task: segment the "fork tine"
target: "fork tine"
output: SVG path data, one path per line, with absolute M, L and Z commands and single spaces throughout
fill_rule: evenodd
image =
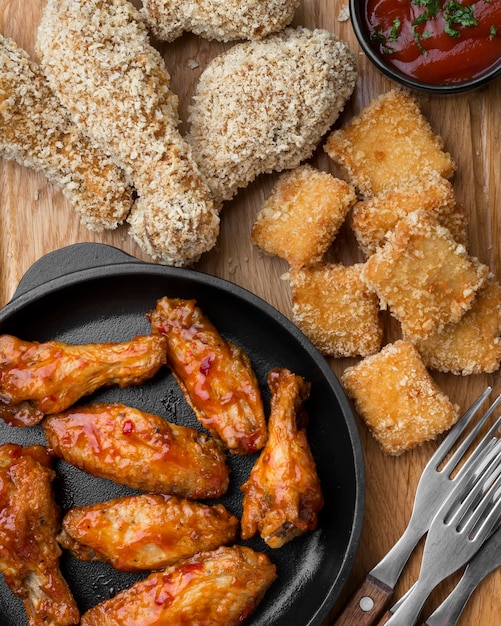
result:
M 501 476 L 498 469 L 498 474 L 493 484 L 489 489 L 489 494 L 485 496 L 471 513 L 467 520 L 461 524 L 461 531 L 471 537 L 471 540 L 482 542 L 492 531 L 499 518 L 501 510 L 501 502 L 495 493 L 501 482 Z
M 444 466 L 442 470 L 449 476 L 458 464 L 461 458 L 463 458 L 466 451 L 470 446 L 481 429 L 491 416 L 501 402 L 501 393 L 489 407 L 464 439 Z M 496 423 L 489 430 L 482 440 L 479 445 L 483 445 L 488 440 L 492 437 L 493 433 L 499 428 L 500 422 L 499 418 Z M 473 415 L 478 410 L 477 403 L 482 397 L 481 395 L 473 406 L 475 409 Z M 465 469 L 468 467 L 471 457 L 465 462 Z M 452 448 L 452 444 L 446 454 Z

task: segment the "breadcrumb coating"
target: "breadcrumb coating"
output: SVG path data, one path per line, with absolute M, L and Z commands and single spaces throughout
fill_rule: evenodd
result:
M 288 273 L 292 292 L 292 320 L 324 355 L 338 358 L 342 357 L 367 356 L 378 352 L 381 347 L 383 330 L 379 314 L 378 300 L 376 295 L 368 290 L 361 277 L 362 264 L 344 266 L 340 264 L 319 263 L 308 267 L 293 269 Z
M 191 32 L 210 40 L 229 41 L 243 39 L 256 40 L 281 30 L 291 23 L 300 0 L 143 0 L 142 15 L 155 36 L 160 40 L 172 41 L 186 31 Z
M 428 368 L 463 376 L 482 373 L 491 373 L 499 369 L 501 357 L 501 287 L 491 276 L 478 293 L 470 310 L 456 323 L 445 326 L 443 330 L 423 340 L 414 341 L 423 361 Z
M 449 181 L 433 170 L 429 170 L 421 176 L 403 180 L 393 188 L 358 203 L 354 206 L 352 214 L 352 227 L 359 245 L 366 256 L 373 254 L 379 246 L 383 245 L 386 236 L 394 227 L 399 220 L 415 210 L 422 209 L 433 212 L 436 216 L 440 224 L 449 229 L 455 240 L 467 247 L 468 239 L 468 214 L 464 207 L 458 205 L 452 185 Z
M 436 436 L 452 427 L 459 417 L 459 407 L 451 402 L 447 396 L 440 390 L 426 369 L 416 349 L 410 342 L 400 340 L 385 346 L 378 354 L 367 357 L 356 365 L 346 369 L 341 380 L 348 394 L 353 400 L 357 411 L 363 419 L 385 454 L 397 456 Z
M 457 167 L 449 153 L 445 152 L 442 138 L 434 133 L 429 123 L 422 114 L 416 100 L 405 91 L 392 90 L 374 99 L 359 115 L 355 117 L 343 128 L 335 131 L 330 134 L 324 147 L 328 155 L 345 168 L 351 181 L 365 197 L 376 195 L 388 188 L 394 186 L 404 179 L 419 175 L 429 169 L 437 170 L 444 178 L 451 178 Z
M 447 229 L 440 225 L 432 213 L 418 209 L 398 222 L 384 246 L 371 256 L 364 265 L 363 277 L 368 286 L 378 294 L 382 307 L 388 306 L 391 312 L 400 322 L 407 338 L 423 339 L 435 332 L 439 332 L 447 324 L 457 322 L 472 305 L 476 294 L 489 275 L 488 267 L 482 264 L 474 257 L 469 256 L 463 245 L 457 243 Z
M 261 173 L 295 168 L 311 155 L 323 136 L 333 124 L 353 91 L 357 75 L 354 55 L 347 45 L 335 35 L 325 30 L 300 28 L 290 28 L 259 41 L 238 43 L 211 61 L 200 77 L 190 114 L 191 127 L 186 139 L 192 145 L 194 156 L 218 204 L 231 199 L 239 188 L 245 187 Z
M 132 189 L 126 179 L 125 174 L 102 150 L 91 143 L 72 121 L 69 113 L 61 104 L 51 90 L 39 66 L 12 40 L 0 35 L 0 156 L 42 173 L 59 188 L 78 213 L 81 221 L 90 230 L 98 231 L 115 228 L 124 221 L 132 206 Z
M 125 170 L 133 182 L 139 197 L 129 217 L 130 233 L 146 253 L 161 262 L 174 265 L 185 265 L 197 260 L 201 254 L 214 246 L 219 232 L 219 217 L 191 154 L 191 150 L 178 131 L 178 99 L 169 89 L 170 78 L 160 53 L 151 46 L 146 28 L 137 9 L 128 0 L 48 0 L 38 32 L 37 50 L 51 86 L 64 105 L 69 109 L 77 125 L 99 145 L 103 146 Z
M 324 254 L 332 243 L 349 210 L 356 200 L 355 190 L 351 185 L 309 165 L 303 165 L 281 175 L 272 192 L 265 202 L 254 223 L 251 235 L 253 243 L 268 254 L 285 258 L 292 267 L 300 267 L 321 261 Z

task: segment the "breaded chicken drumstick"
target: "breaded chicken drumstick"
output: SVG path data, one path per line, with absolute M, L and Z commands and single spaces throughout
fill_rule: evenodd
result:
M 30 626 L 67 626 L 78 624 L 80 616 L 77 606 L 70 590 L 60 571 L 59 562 L 61 551 L 56 540 L 60 522 L 59 510 L 54 499 L 52 484 L 55 475 L 47 449 L 39 445 L 24 447 L 13 444 L 0 445 L 0 570 L 13 594 L 21 599 L 25 607 Z
M 271 33 L 277 32 L 289 25 L 299 4 L 299 0 L 164 0 L 143 0 L 142 13 L 155 36 L 160 40 L 171 41 L 182 35 L 184 31 L 191 32 L 211 40 L 226 41 L 245 39 L 260 39 Z
M 349 47 L 334 34 L 322 29 L 311 30 L 301 27 L 296 29 L 290 28 L 259 41 L 238 43 L 212 60 L 201 74 L 190 112 L 190 130 L 186 138 L 193 148 L 193 154 L 217 204 L 232 198 L 240 188 L 245 187 L 261 173 L 294 168 L 311 156 L 323 136 L 336 120 L 353 91 L 357 77 L 355 57 Z
M 191 154 L 191 150 L 178 131 L 177 97 L 169 90 L 170 78 L 160 53 L 151 46 L 146 28 L 137 9 L 127 0 L 48 0 L 39 29 L 37 46 L 42 65 L 52 88 L 71 113 L 77 125 L 99 145 L 106 149 L 127 172 L 135 186 L 139 196 L 128 219 L 131 235 L 145 252 L 161 262 L 174 265 L 185 265 L 198 259 L 201 254 L 214 246 L 219 232 L 219 218 L 207 186 L 203 181 Z
M 91 143 L 72 121 L 69 113 L 61 104 L 51 90 L 39 66 L 12 40 L 0 35 L 0 156 L 43 173 L 52 183 L 59 187 L 78 213 L 82 222 L 89 230 L 100 231 L 106 228 L 114 228 L 125 220 L 132 207 L 132 189 L 126 180 L 125 174 L 105 152 Z

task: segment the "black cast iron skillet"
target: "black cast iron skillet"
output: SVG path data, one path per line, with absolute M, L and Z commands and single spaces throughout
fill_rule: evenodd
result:
M 278 578 L 255 613 L 245 622 L 250 626 L 314 626 L 322 622 L 343 588 L 358 548 L 364 511 L 364 465 L 358 434 L 349 403 L 338 381 L 327 363 L 306 338 L 282 315 L 259 298 L 229 282 L 195 271 L 144 263 L 114 248 L 100 244 L 76 244 L 47 255 L 33 265 L 21 281 L 13 298 L 0 312 L 0 333 L 9 333 L 26 340 L 44 341 L 54 339 L 71 343 L 123 341 L 151 330 L 144 314 L 155 307 L 157 299 L 164 296 L 196 299 L 198 304 L 224 337 L 242 347 L 250 357 L 261 387 L 267 412 L 269 407 L 269 394 L 266 383 L 267 372 L 274 367 L 286 367 L 310 381 L 313 389 L 307 407 L 310 416 L 308 435 L 327 503 L 320 515 L 319 529 L 272 551 L 258 537 L 244 543 L 267 554 L 277 566 Z M 100 391 L 84 400 L 117 401 L 163 416 L 173 422 L 201 428 L 185 401 L 168 369 L 164 367 L 155 378 L 139 387 Z M 84 563 L 65 553 L 61 559 L 61 567 L 82 612 L 145 576 L 119 573 L 103 563 Z M 72 506 L 93 503 L 133 492 L 106 480 L 94 478 L 62 461 L 56 461 L 57 478 L 55 484 L 56 498 L 63 512 Z M 220 501 L 237 515 L 241 514 L 241 484 L 246 480 L 256 455 L 228 458 L 232 471 L 229 493 Z M 27 622 L 23 607 L 0 578 L 0 623 L 4 626 L 24 626 Z M 0 443 L 11 442 L 26 445 L 46 442 L 40 426 L 25 428 L 8 427 L 2 422 L 0 426 Z

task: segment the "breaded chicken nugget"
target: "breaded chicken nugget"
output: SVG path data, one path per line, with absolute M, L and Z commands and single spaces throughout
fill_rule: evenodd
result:
M 357 203 L 353 208 L 352 217 L 352 227 L 359 245 L 366 256 L 375 252 L 378 246 L 382 245 L 388 232 L 392 230 L 399 220 L 415 210 L 422 209 L 434 212 L 440 224 L 448 228 L 456 241 L 467 247 L 468 236 L 467 232 L 468 220 L 467 210 L 457 203 L 452 184 L 435 171 L 430 170 L 421 176 L 417 176 L 403 181 L 395 187 L 368 199 Z
M 292 267 L 300 267 L 320 261 L 326 251 L 333 241 L 348 211 L 357 199 L 352 186 L 328 173 L 316 169 L 308 165 L 303 165 L 282 175 L 264 204 L 256 219 L 252 229 L 252 242 L 265 252 L 286 259 Z
M 231 199 L 239 188 L 245 187 L 261 173 L 294 168 L 311 155 L 323 136 L 335 121 L 353 90 L 357 76 L 354 56 L 346 44 L 326 30 L 310 30 L 301 27 L 297 29 L 288 28 L 263 40 L 236 44 L 229 50 L 212 60 L 201 75 L 190 112 L 191 127 L 186 139 L 193 147 L 194 156 L 217 202 Z
M 171 41 L 182 35 L 183 31 L 189 31 L 211 40 L 228 41 L 243 39 L 260 39 L 271 33 L 277 32 L 289 25 L 299 4 L 299 0 L 143 0 L 142 14 L 155 36 L 160 40 Z
M 132 189 L 126 180 L 124 172 L 101 149 L 94 146 L 72 121 L 69 113 L 61 104 L 52 92 L 39 66 L 12 40 L 0 35 L 0 155 L 42 173 L 53 183 L 61 188 L 63 194 L 71 203 L 88 229 L 98 231 L 108 228 L 112 229 L 124 221 L 132 206 Z
M 381 347 L 383 330 L 379 314 L 378 299 L 375 293 L 370 291 L 361 278 L 363 263 L 346 266 L 339 264 L 319 263 L 305 268 L 291 270 L 289 275 L 292 292 L 292 318 L 295 323 L 323 354 L 337 358 L 342 357 L 367 356 L 378 352 Z
M 38 32 L 38 52 L 51 86 L 66 107 L 70 110 L 77 125 L 97 143 L 105 148 L 126 171 L 136 187 L 139 197 L 128 220 L 131 226 L 130 233 L 146 253 L 166 264 L 185 265 L 196 260 L 214 245 L 219 231 L 219 217 L 214 207 L 208 187 L 202 180 L 188 146 L 178 131 L 177 98 L 169 89 L 170 78 L 160 54 L 149 43 L 147 31 L 138 10 L 127 0 L 48 0 Z
M 456 323 L 445 326 L 443 330 L 425 339 L 414 342 L 426 366 L 430 368 L 459 375 L 467 375 L 483 373 L 491 373 L 499 369 L 501 358 L 501 287 L 491 276 L 482 289 L 478 293 L 470 310 Z
M 387 188 L 395 186 L 404 179 L 420 174 L 429 169 L 434 169 L 446 178 L 451 178 L 457 167 L 450 154 L 444 151 L 443 140 L 434 133 L 429 123 L 422 114 L 416 101 L 412 96 L 402 91 L 392 90 L 376 98 L 357 116 L 350 121 L 345 127 L 330 134 L 325 145 L 325 150 L 332 159 L 345 167 L 352 183 L 367 197 L 378 194 Z
M 409 342 L 400 340 L 385 346 L 379 353 L 368 357 L 356 365 L 345 370 L 341 380 L 348 394 L 354 401 L 356 409 L 365 422 L 385 454 L 396 456 L 438 435 L 453 426 L 459 415 L 459 407 L 451 402 L 447 396 L 441 391 L 427 371 L 416 348 Z
M 476 293 L 483 285 L 489 274 L 488 268 L 466 252 L 465 248 L 454 240 L 449 230 L 439 225 L 436 217 L 430 212 L 419 209 L 398 222 L 394 230 L 388 238 L 387 243 L 368 259 L 363 268 L 363 279 L 378 295 L 382 306 L 388 306 L 391 312 L 400 322 L 407 339 L 423 339 L 444 328 L 447 324 L 457 322 L 472 305 Z

